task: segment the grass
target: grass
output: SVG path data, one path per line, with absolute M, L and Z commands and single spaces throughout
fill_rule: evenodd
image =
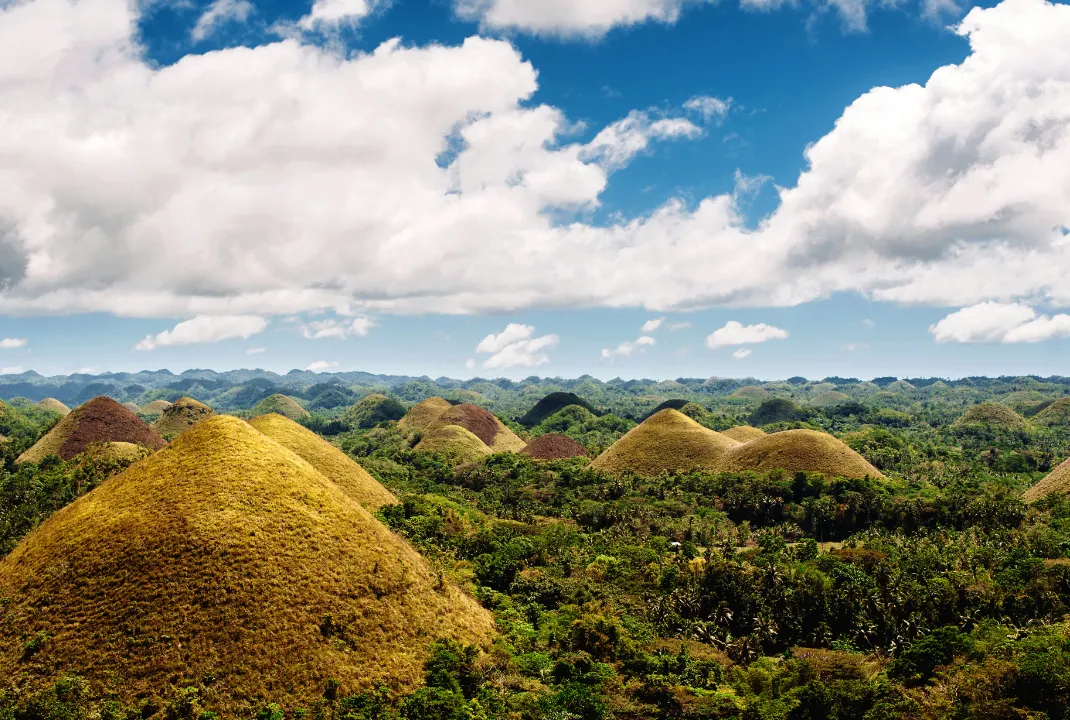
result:
M 1031 503 L 1043 498 L 1053 492 L 1065 494 L 1070 492 L 1070 459 L 1059 466 L 1048 475 L 1025 492 L 1023 499 L 1026 503 Z
M 412 407 L 398 423 L 398 427 L 402 432 L 411 434 L 416 433 L 422 433 L 429 429 L 439 416 L 453 407 L 447 400 L 439 397 L 430 397 Z
M 287 395 L 275 394 L 264 399 L 255 406 L 250 413 L 251 417 L 275 413 L 294 420 L 300 420 L 310 417 L 310 413 L 295 400 Z
M 460 464 L 474 462 L 488 455 L 492 454 L 492 450 L 476 436 L 465 428 L 455 425 L 438 425 L 425 432 L 420 442 L 415 446 L 416 450 L 437 452 Z
M 38 403 L 39 407 L 54 412 L 58 413 L 63 416 L 67 415 L 71 412 L 70 408 L 60 401 L 54 398 L 45 398 Z
M 749 399 L 765 399 L 770 397 L 770 393 L 764 388 L 757 386 L 747 386 L 740 388 L 731 394 L 731 397 Z
M 1030 430 L 1030 424 L 1012 409 L 1003 404 L 991 402 L 985 402 L 970 407 L 963 416 L 956 420 L 953 425 L 959 427 L 972 424 L 978 424 L 1013 430 Z
M 725 455 L 718 469 L 725 472 L 762 472 L 775 469 L 782 469 L 790 473 L 802 471 L 819 472 L 832 477 L 862 478 L 868 476 L 874 478 L 884 478 L 882 474 L 860 455 L 836 438 L 825 433 L 809 430 L 790 430 L 764 436 L 736 446 Z
M 67 415 L 48 433 L 18 458 L 18 463 L 29 462 L 39 463 L 51 454 L 67 461 L 82 453 L 90 444 L 98 442 L 128 442 L 145 446 L 152 450 L 160 449 L 167 444 L 158 434 L 142 422 L 129 410 L 108 397 L 100 396 L 77 408 Z
M 523 449 L 527 443 L 518 436 L 489 411 L 474 405 L 456 405 L 439 415 L 432 424 L 432 428 L 441 426 L 456 425 L 469 431 L 477 437 L 495 453 L 503 452 L 516 453 Z
M 212 408 L 192 398 L 185 397 L 178 400 L 164 411 L 160 417 L 150 426 L 166 440 L 170 441 L 176 438 L 193 426 L 214 414 Z
M 745 443 L 758 438 L 766 436 L 765 432 L 752 426 L 746 425 L 731 428 L 720 433 L 740 443 Z
M 131 467 L 52 516 L 0 562 L 0 596 L 6 600 L 0 635 L 0 677 L 17 678 L 28 691 L 51 685 L 58 677 L 74 673 L 86 678 L 95 692 L 126 703 L 151 699 L 161 706 L 171 692 L 215 678 L 204 690 L 203 703 L 225 717 L 251 716 L 251 699 L 270 697 L 286 708 L 307 707 L 320 697 L 329 678 L 337 679 L 348 694 L 381 680 L 404 689 L 420 684 L 430 641 L 441 636 L 486 645 L 493 633 L 493 620 L 476 602 L 442 580 L 414 550 L 303 459 L 236 418 L 217 415 L 197 425 L 168 448 Z M 46 638 L 29 659 L 22 660 L 26 643 L 36 637 Z
M 373 512 L 381 507 L 398 503 L 397 498 L 347 455 L 315 433 L 295 422 L 278 414 L 270 414 L 254 418 L 249 422 L 254 428 L 302 458 L 329 479 L 335 482 L 353 499 L 366 509 Z
M 173 404 L 168 401 L 160 399 L 157 399 L 141 407 L 140 411 L 146 415 L 160 415 L 168 409 Z
M 706 428 L 678 411 L 669 409 L 658 413 L 631 430 L 604 452 L 590 466 L 616 476 L 628 470 L 642 476 L 655 476 L 663 472 L 698 470 L 716 471 L 723 456 L 738 443 L 734 440 Z
M 1050 427 L 1070 427 L 1070 398 L 1065 397 L 1057 400 L 1034 416 L 1033 421 L 1038 424 Z
M 129 401 L 122 403 L 122 407 L 126 408 L 128 410 L 133 413 L 137 413 L 140 409 L 137 404 Z
M 550 433 L 541 436 L 524 447 L 519 453 L 541 460 L 553 460 L 587 456 L 588 452 L 583 445 L 564 435 Z
M 397 400 L 382 394 L 373 394 L 363 398 L 354 404 L 346 411 L 344 418 L 351 427 L 363 429 L 368 429 L 386 421 L 397 421 L 404 417 L 406 413 L 404 406 Z
M 76 460 L 109 463 L 133 463 L 151 455 L 152 451 L 144 446 L 127 442 L 104 442 L 90 444 L 82 454 L 76 456 Z
M 814 396 L 811 400 L 811 404 L 819 406 L 829 406 L 839 404 L 850 400 L 850 396 L 844 393 L 837 391 L 825 391 Z

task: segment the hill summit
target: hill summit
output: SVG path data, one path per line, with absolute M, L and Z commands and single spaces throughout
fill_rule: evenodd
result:
M 100 442 L 126 442 L 145 446 L 152 450 L 157 450 L 166 446 L 167 442 L 143 422 L 132 412 L 109 397 L 103 396 L 93 399 L 69 413 L 48 433 L 18 458 L 18 462 L 39 462 L 49 455 L 56 455 L 64 460 L 68 460 L 85 451 L 90 444 Z
M 214 411 L 208 406 L 192 398 L 185 397 L 178 400 L 163 411 L 162 415 L 150 426 L 165 439 L 169 441 L 177 437 L 199 422 L 213 415 Z
M 615 474 L 630 470 L 640 475 L 653 476 L 665 471 L 685 471 L 694 469 L 717 471 L 721 459 L 737 442 L 705 427 L 676 410 L 666 409 L 652 416 L 630 431 L 594 460 L 591 467 Z
M 78 673 L 98 693 L 127 703 L 146 698 L 162 704 L 169 693 L 213 676 L 202 703 L 225 717 L 250 716 L 255 698 L 274 698 L 284 707 L 311 706 L 332 677 L 351 693 L 379 681 L 407 689 L 420 683 L 431 640 L 442 636 L 484 645 L 492 633 L 492 617 L 462 592 L 442 581 L 422 557 L 310 464 L 236 417 L 214 416 L 196 425 L 165 450 L 150 456 L 53 515 L 0 562 L 0 596 L 5 598 L 4 632 L 0 634 L 0 674 L 32 689 L 47 686 L 63 675 Z M 26 655 L 27 640 L 44 637 L 33 654 Z

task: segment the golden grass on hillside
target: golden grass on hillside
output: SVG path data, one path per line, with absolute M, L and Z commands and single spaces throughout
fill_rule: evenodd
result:
M 970 407 L 963 416 L 956 420 L 952 425 L 959 426 L 970 424 L 979 424 L 1006 429 L 1021 430 L 1028 430 L 1030 426 L 1028 422 L 1010 408 L 999 403 L 985 402 Z
M 135 413 L 139 412 L 140 408 L 137 404 L 129 401 L 122 403 L 122 407 L 123 407 L 132 412 Z
M 523 449 L 527 443 L 518 436 L 489 411 L 474 405 L 458 405 L 447 409 L 433 421 L 432 427 L 454 425 L 467 429 L 478 437 L 495 453 L 503 452 L 516 453 Z
M 740 388 L 731 394 L 731 397 L 750 399 L 765 399 L 770 397 L 770 393 L 765 388 L 757 386 L 747 386 Z
M 274 413 L 279 414 L 294 420 L 300 420 L 312 416 L 309 412 L 295 400 L 288 396 L 280 394 L 274 394 L 263 400 L 254 407 L 250 413 L 251 417 Z
M 166 446 L 167 442 L 129 410 L 108 397 L 101 396 L 86 403 L 62 418 L 54 428 L 17 459 L 18 463 L 29 462 L 39 463 L 51 454 L 68 460 L 85 451 L 88 445 L 98 442 L 132 442 L 156 450 Z
M 844 393 L 836 391 L 826 391 L 816 395 L 811 399 L 811 403 L 818 406 L 829 406 L 839 404 L 850 400 L 850 396 Z
M 730 428 L 730 429 L 721 432 L 721 434 L 740 443 L 745 443 L 758 438 L 763 437 L 767 434 L 760 429 L 747 425 Z
M 62 675 L 77 674 L 88 680 L 95 696 L 108 694 L 125 703 L 148 698 L 161 704 L 172 691 L 214 677 L 202 704 L 226 717 L 248 717 L 255 698 L 277 699 L 284 708 L 307 707 L 321 697 L 328 677 L 337 679 L 347 694 L 381 681 L 408 689 L 422 682 L 422 668 L 431 640 L 446 636 L 484 645 L 492 635 L 493 619 L 471 599 L 441 579 L 415 551 L 304 460 L 235 417 L 215 416 L 197 425 L 168 448 L 140 462 L 52 516 L 0 562 L 0 597 L 6 598 L 0 645 L 0 677 L 16 678 L 27 691 L 46 686 Z M 28 640 L 45 638 L 34 654 L 25 655 Z
M 1070 492 L 1070 459 L 1059 466 L 1048 475 L 1025 492 L 1023 499 L 1026 503 L 1031 503 L 1041 499 L 1053 492 L 1065 494 Z
M 425 432 L 437 420 L 439 416 L 453 407 L 447 400 L 439 397 L 430 397 L 411 408 L 408 412 L 398 423 L 398 429 L 406 433 Z
M 179 436 L 193 426 L 214 414 L 212 408 L 192 398 L 183 397 L 166 409 L 163 414 L 150 426 L 166 440 L 170 441 Z
M 64 416 L 71 412 L 70 408 L 60 401 L 54 398 L 46 398 L 38 402 L 38 405 L 43 409 L 58 413 Z
M 135 462 L 151 455 L 153 451 L 141 445 L 127 442 L 104 442 L 90 444 L 85 451 L 74 458 L 88 461 L 111 462 L 123 462 L 130 463 Z
M 819 472 L 829 476 L 856 478 L 870 477 L 883 478 L 882 474 L 859 454 L 831 435 L 811 430 L 790 430 L 765 436 L 734 447 L 726 453 L 718 469 L 725 472 L 764 471 L 782 469 L 792 473 L 802 471 Z
M 630 471 L 645 476 L 654 476 L 666 471 L 688 471 L 694 469 L 716 471 L 721 459 L 738 442 L 708 429 L 676 410 L 666 409 L 652 416 L 630 431 L 594 460 L 590 467 L 615 475 Z
M 159 415 L 166 411 L 172 404 L 171 402 L 161 399 L 157 399 L 141 407 L 141 412 L 146 415 Z
M 415 446 L 414 450 L 439 452 L 459 464 L 474 462 L 494 452 L 475 435 L 466 429 L 455 425 L 436 425 L 423 434 L 421 441 Z
M 308 429 L 289 419 L 277 414 L 254 417 L 249 423 L 259 431 L 301 457 L 329 479 L 339 484 L 346 493 L 366 509 L 373 512 L 381 507 L 398 503 L 397 498 L 344 452 Z
M 916 389 L 915 386 L 905 380 L 899 379 L 886 386 L 889 391 L 900 392 L 908 392 Z
M 1070 398 L 1065 397 L 1059 399 L 1037 414 L 1032 420 L 1038 424 L 1050 427 L 1070 427 Z

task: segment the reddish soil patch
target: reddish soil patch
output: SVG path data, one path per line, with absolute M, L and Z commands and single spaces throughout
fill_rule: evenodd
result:
M 437 425 L 457 425 L 468 430 L 488 446 L 492 444 L 499 431 L 499 423 L 493 414 L 486 410 L 477 406 L 468 404 L 463 404 L 455 406 L 441 415 L 436 422 Z
M 167 446 L 167 442 L 129 410 L 110 398 L 101 396 L 89 401 L 75 411 L 77 416 L 70 434 L 62 444 L 59 454 L 62 459 L 67 460 L 85 451 L 88 445 L 95 442 L 128 442 L 145 446 L 155 451 Z
M 521 452 L 535 459 L 546 460 L 553 460 L 584 456 L 588 454 L 583 445 L 568 437 L 557 434 L 548 434 L 540 437 L 528 444 Z

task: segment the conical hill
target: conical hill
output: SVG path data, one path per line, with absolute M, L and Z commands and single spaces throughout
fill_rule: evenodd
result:
M 214 414 L 212 408 L 192 398 L 185 397 L 178 400 L 167 408 L 151 427 L 166 440 L 171 441 L 193 426 Z
M 277 414 L 270 414 L 253 418 L 249 423 L 259 431 L 301 457 L 327 478 L 339 484 L 343 491 L 367 510 L 374 511 L 384 506 L 398 503 L 397 498 L 340 449 L 328 442 L 312 431 L 289 419 Z
M 60 401 L 54 398 L 46 398 L 38 402 L 38 406 L 44 409 L 59 413 L 59 414 L 64 416 L 70 413 L 71 411 L 69 407 Z
M 781 469 L 791 472 L 818 472 L 835 477 L 864 478 L 883 478 L 882 474 L 860 455 L 838 439 L 825 433 L 809 430 L 790 430 L 760 437 L 735 447 L 725 454 L 719 469 L 724 472 L 763 471 Z
M 735 427 L 722 431 L 721 434 L 734 440 L 741 443 L 745 443 L 758 438 L 763 437 L 767 434 L 760 429 L 747 425 Z
M 1023 497 L 1025 502 L 1031 503 L 1041 499 L 1053 492 L 1066 494 L 1070 492 L 1070 460 L 1067 460 L 1054 470 L 1047 476 L 1026 491 Z
M 110 398 L 101 395 L 70 412 L 47 434 L 18 458 L 18 462 L 39 462 L 49 455 L 58 455 L 61 459 L 68 460 L 85 451 L 89 444 L 100 442 L 127 442 L 145 446 L 152 450 L 157 450 L 166 446 L 167 442 L 129 410 Z
M 439 397 L 430 397 L 413 406 L 398 423 L 399 430 L 406 433 L 424 432 L 437 420 L 439 416 L 453 407 L 447 400 Z
M 414 450 L 437 452 L 456 463 L 468 463 L 477 461 L 493 452 L 482 440 L 467 429 L 456 425 L 434 425 L 423 433 L 421 441 L 415 445 Z
M 1070 398 L 1065 397 L 1057 400 L 1034 416 L 1033 420 L 1040 425 L 1054 427 L 1070 427 Z
M 518 452 L 526 446 L 525 442 L 490 412 L 476 405 L 462 404 L 447 409 L 433 421 L 432 427 L 455 425 L 466 429 L 477 437 L 494 452 Z
M 449 636 L 468 643 L 486 643 L 492 632 L 492 617 L 462 592 L 440 580 L 420 555 L 303 459 L 235 417 L 214 416 L 193 427 L 170 447 L 145 459 L 52 516 L 0 562 L 0 597 L 6 598 L 0 645 L 0 677 L 18 678 L 26 689 L 51 685 L 58 677 L 75 673 L 88 681 L 93 695 L 110 695 L 124 703 L 151 698 L 159 705 L 174 691 L 214 677 L 201 704 L 225 717 L 250 717 L 256 699 L 277 701 L 283 708 L 308 707 L 321 696 L 328 678 L 337 679 L 348 693 L 381 681 L 404 688 L 419 684 L 431 640 Z M 34 653 L 26 654 L 28 640 L 43 637 Z
M 264 399 L 253 408 L 250 415 L 254 417 L 267 414 L 276 413 L 294 420 L 299 420 L 310 417 L 310 413 L 295 400 L 287 395 L 276 394 Z
M 655 414 L 630 431 L 592 462 L 592 468 L 615 474 L 631 471 L 643 476 L 653 476 L 665 471 L 686 471 L 694 469 L 716 471 L 723 456 L 739 443 L 723 435 L 708 429 L 676 410 L 668 409 Z
M 160 415 L 170 407 L 172 403 L 162 399 L 158 399 L 150 402 L 141 407 L 140 411 L 146 415 Z
M 545 434 L 536 439 L 523 448 L 520 453 L 538 460 L 555 460 L 589 456 L 586 448 L 578 442 L 566 436 L 558 434 Z

